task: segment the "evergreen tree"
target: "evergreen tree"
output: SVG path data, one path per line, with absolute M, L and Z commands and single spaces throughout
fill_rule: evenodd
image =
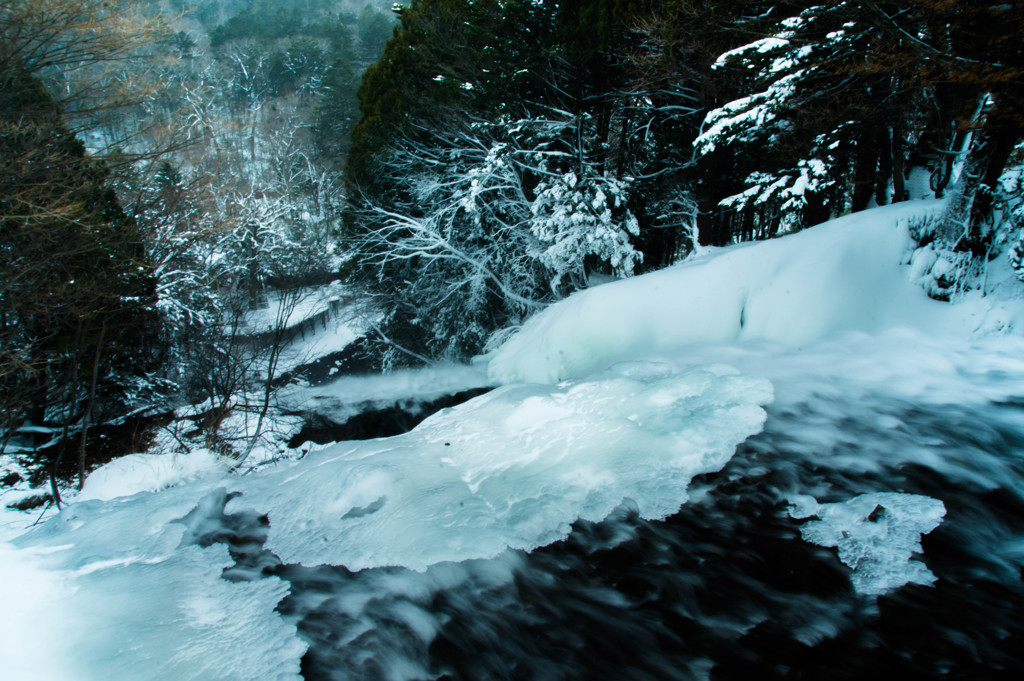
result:
M 383 264 L 373 272 L 376 288 L 389 292 L 399 309 L 415 310 L 414 320 L 437 304 L 451 305 L 459 288 L 437 286 L 437 258 L 424 255 L 395 258 L 389 250 L 408 248 L 401 225 L 418 238 L 443 214 L 445 228 L 431 233 L 460 253 L 475 252 L 462 261 L 472 276 L 452 275 L 456 281 L 476 282 L 467 314 L 431 314 L 427 351 L 463 355 L 477 351 L 489 332 L 516 321 L 530 305 L 582 287 L 593 270 L 625 275 L 644 259 L 634 246 L 641 230 L 631 192 L 634 173 L 647 163 L 648 144 L 638 143 L 643 94 L 619 91 L 627 80 L 624 56 L 626 42 L 637 37 L 629 27 L 642 3 L 538 3 L 521 0 L 419 0 L 401 12 L 401 24 L 380 60 L 366 72 L 359 93 L 361 117 L 355 128 L 347 171 L 358 205 L 350 226 L 365 261 Z M 452 344 L 458 323 L 474 318 L 473 333 Z M 493 209 L 469 210 L 473 196 L 489 196 Z M 394 323 L 407 331 L 414 326 L 407 317 Z M 470 244 L 495 241 L 479 253 Z M 527 263 L 508 270 L 495 263 Z M 475 178 L 476 188 L 464 185 L 462 178 Z M 420 188 L 432 187 L 426 202 Z
M 324 73 L 320 87 L 320 98 L 316 107 L 313 129 L 316 145 L 323 154 L 330 158 L 343 159 L 347 153 L 353 128 L 359 115 L 357 92 L 359 80 L 349 39 L 337 42 L 333 52 L 333 60 Z M 347 34 L 347 29 L 338 28 L 343 31 Z
M 81 143 L 66 130 L 55 104 L 37 79 L 10 59 L 0 74 L 0 278 L 0 391 L 6 436 L 27 424 L 50 428 L 55 435 L 49 454 L 52 477 L 77 451 L 79 477 L 84 476 L 89 427 L 139 408 L 149 376 L 157 367 L 159 321 L 155 311 L 153 278 L 136 225 L 124 215 L 112 191 L 105 184 L 107 172 L 102 164 L 86 157 Z

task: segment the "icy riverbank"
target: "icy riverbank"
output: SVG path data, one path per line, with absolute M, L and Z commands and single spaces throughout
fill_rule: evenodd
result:
M 942 599 L 963 606 L 972 596 L 960 586 L 972 579 L 1000 585 L 1006 603 L 1024 603 L 1015 579 L 1024 563 L 1024 535 L 1002 509 L 1024 503 L 1024 342 L 1015 333 L 1019 299 L 969 298 L 957 306 L 927 300 L 905 231 L 908 216 L 930 209 L 924 202 L 871 210 L 778 241 L 730 248 L 652 275 L 596 287 L 543 312 L 490 358 L 490 374 L 508 385 L 439 413 L 404 436 L 314 448 L 306 457 L 243 476 L 228 474 L 206 455 L 200 460 L 114 463 L 87 484 L 83 497 L 34 529 L 0 544 L 1 654 L 16 679 L 490 678 L 498 674 L 502 652 L 496 647 L 476 665 L 447 654 L 445 646 L 488 650 L 487 641 L 515 642 L 535 677 L 586 678 L 571 673 L 602 661 L 600 669 L 682 679 L 728 663 L 718 649 L 744 650 L 746 635 L 770 620 L 766 613 L 784 611 L 782 634 L 789 646 L 843 640 L 852 623 L 870 630 L 872 607 L 851 589 L 856 580 L 834 551 L 804 541 L 792 498 L 824 514 L 866 494 L 916 495 L 929 518 L 937 521 L 938 503 L 946 510 L 945 521 L 925 537 L 923 563 L 935 579 L 934 593 L 913 617 L 926 618 Z M 571 653 L 563 666 L 535 635 L 536 621 L 562 652 L 586 650 L 569 633 L 582 622 L 637 651 L 621 658 Z M 922 582 L 921 564 L 910 557 L 885 563 L 884 595 L 909 580 Z M 977 649 L 998 648 L 998 633 L 1014 627 L 998 608 L 988 610 L 994 623 L 977 634 L 955 630 Z M 826 577 L 806 586 L 785 576 L 807 570 Z M 456 369 L 449 378 L 459 386 L 480 376 L 476 370 Z M 946 548 L 933 557 L 927 536 Z M 359 389 L 373 395 L 374 381 L 359 382 Z M 849 651 L 872 649 L 870 636 Z M 391 398 L 396 381 L 378 387 Z

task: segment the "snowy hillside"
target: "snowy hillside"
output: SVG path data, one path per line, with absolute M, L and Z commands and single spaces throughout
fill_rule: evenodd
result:
M 298 679 L 304 653 L 331 655 L 331 678 L 436 679 L 447 667 L 430 657 L 452 621 L 490 627 L 491 610 L 515 616 L 501 594 L 525 583 L 548 589 L 532 554 L 558 542 L 593 541 L 604 551 L 637 543 L 638 533 L 689 507 L 711 527 L 722 519 L 708 506 L 723 487 L 779 473 L 764 489 L 779 517 L 813 561 L 841 560 L 848 580 L 836 588 L 845 600 L 885 594 L 908 582 L 926 585 L 944 581 L 916 559 L 923 534 L 959 523 L 957 499 L 935 499 L 906 477 L 889 484 L 891 467 L 918 466 L 962 485 L 1024 493 L 1024 479 L 984 444 L 962 456 L 937 434 L 931 443 L 918 435 L 911 415 L 1010 404 L 1024 392 L 1022 301 L 976 295 L 951 306 L 925 297 L 906 229 L 907 220 L 936 206 L 922 202 L 872 210 L 778 240 L 715 251 L 673 268 L 581 292 L 541 313 L 488 359 L 491 377 L 507 385 L 432 417 L 406 435 L 316 448 L 303 458 L 243 476 L 228 474 L 204 452 L 197 463 L 164 459 L 144 471 L 145 489 L 170 488 L 138 493 L 139 462 L 98 470 L 89 493 L 40 525 L 0 544 L 0 586 L 5 608 L 0 644 L 7 679 Z M 847 610 L 817 602 L 801 609 L 798 640 L 815 642 L 835 635 Z M 583 586 L 579 597 L 597 599 L 580 612 L 638 608 L 634 595 Z M 790 459 L 771 455 L 746 468 L 730 462 L 739 445 L 747 461 L 778 440 Z M 328 608 L 341 631 L 319 638 L 311 619 Z M 725 618 L 714 630 L 744 633 L 755 625 Z M 445 593 L 463 618 L 434 611 Z M 1022 557 L 1008 546 L 999 559 L 1015 565 Z M 588 541 L 577 535 L 588 522 L 600 527 Z M 743 535 L 715 529 L 726 546 Z M 676 540 L 652 541 L 650 551 L 664 551 Z M 1012 414 L 1000 428 L 1024 430 Z M 696 570 L 672 588 L 685 591 Z M 691 672 L 712 663 L 696 656 Z M 505 640 L 500 628 L 480 638 Z
M 794 350 L 810 342 L 849 332 L 875 333 L 895 328 L 911 328 L 925 333 L 964 338 L 996 331 L 1024 331 L 1024 304 L 1014 282 L 1007 288 L 1017 299 L 1003 300 L 998 293 L 983 300 L 980 291 L 951 305 L 928 299 L 921 285 L 936 261 L 929 248 L 915 255 L 907 225 L 943 208 L 941 201 L 913 201 L 854 214 L 788 237 L 713 251 L 668 269 L 581 292 L 530 320 L 520 333 L 489 357 L 489 375 L 500 382 L 529 381 L 548 382 L 583 375 L 615 359 L 671 353 L 685 346 L 757 341 L 776 342 Z M 1011 275 L 1005 262 L 996 262 L 986 285 L 992 290 Z

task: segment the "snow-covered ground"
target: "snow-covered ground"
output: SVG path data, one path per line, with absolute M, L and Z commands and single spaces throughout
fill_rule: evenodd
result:
M 291 328 L 328 311 L 333 303 L 340 302 L 344 294 L 343 288 L 338 283 L 323 287 L 310 287 L 297 290 L 271 291 L 262 305 L 248 313 L 244 320 L 244 328 L 246 332 L 255 334 L 269 332 L 276 327 Z
M 866 474 L 904 465 L 921 467 L 981 489 L 1005 488 L 1024 495 L 1024 480 L 1001 451 L 954 454 L 943 442 L 904 437 L 895 451 L 845 453 L 850 421 L 896 437 L 907 429 L 907 405 L 978 409 L 1019 400 L 1024 392 L 1024 305 L 1015 292 L 1023 289 L 994 264 L 985 296 L 970 294 L 953 306 L 927 299 L 920 286 L 929 266 L 911 251 L 906 222 L 937 205 L 917 202 L 869 211 L 774 241 L 722 249 L 665 271 L 596 287 L 550 307 L 486 360 L 489 376 L 505 386 L 434 416 L 404 436 L 315 448 L 307 456 L 242 476 L 226 473 L 208 454 L 119 461 L 94 473 L 83 494 L 56 516 L 0 544 L 0 652 L 6 679 L 39 679 L 296 679 L 307 642 L 279 608 L 290 587 L 279 575 L 234 583 L 219 576 L 233 562 L 221 538 L 230 519 L 267 519 L 264 548 L 292 567 L 341 566 L 368 576 L 336 599 L 352 636 L 366 642 L 370 606 L 390 609 L 382 620 L 406 622 L 421 646 L 429 645 L 446 621 L 426 606 L 438 591 L 466 581 L 489 589 L 512 581 L 525 553 L 567 537 L 575 520 L 599 521 L 626 508 L 643 519 L 663 519 L 685 504 L 700 506 L 714 477 L 744 440 L 793 416 L 783 434 L 790 457 Z M 931 583 L 927 555 L 910 560 L 922 537 L 944 521 L 944 500 L 887 488 L 884 480 L 837 500 L 841 486 L 791 479 L 774 490 L 788 500 L 808 542 L 838 548 L 854 586 L 873 596 L 908 582 Z M 365 401 L 483 384 L 483 366 L 341 382 L 318 398 L 337 399 L 348 390 Z M 425 672 L 393 649 L 387 678 L 424 678 Z M 367 584 L 393 594 L 385 607 Z M 1000 560 L 1021 560 L 1010 542 Z
M 965 296 L 953 306 L 927 298 L 921 285 L 931 269 L 941 266 L 929 248 L 915 254 L 907 228 L 911 221 L 941 210 L 942 201 L 906 202 L 853 214 L 784 238 L 723 249 L 658 272 L 597 287 L 575 295 L 532 318 L 518 334 L 490 357 L 489 374 L 497 381 L 552 381 L 583 375 L 615 359 L 664 353 L 685 354 L 688 346 L 771 340 L 795 350 L 808 343 L 847 332 L 876 333 L 894 328 L 909 328 L 933 335 L 967 337 L 1024 330 L 1024 286 L 1014 280 L 1005 258 L 994 263 L 984 291 Z
M 296 291 L 276 291 L 269 294 L 263 306 L 252 311 L 244 318 L 243 333 L 256 336 L 265 335 L 280 329 L 288 339 L 279 359 L 278 374 L 291 371 L 306 362 L 340 351 L 364 334 L 376 320 L 377 313 L 358 301 L 346 287 L 338 282 L 333 282 L 325 286 L 304 288 Z

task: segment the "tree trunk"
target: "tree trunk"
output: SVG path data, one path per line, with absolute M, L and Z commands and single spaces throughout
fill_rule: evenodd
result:
M 100 366 L 100 362 L 107 325 L 107 318 L 103 319 L 94 354 L 88 401 L 83 413 L 78 462 L 78 474 L 79 478 L 78 489 L 81 490 L 84 484 L 87 437 L 89 425 L 89 419 L 94 408 Z
M 874 183 L 874 192 L 876 205 L 881 206 L 890 203 L 889 192 L 889 182 L 893 175 L 892 138 L 888 129 L 882 129 L 878 131 L 877 147 L 879 151 L 877 170 Z
M 852 205 L 852 212 L 858 212 L 867 208 L 873 192 L 878 156 L 878 148 L 872 135 L 863 130 L 856 141 L 856 159 Z
M 991 218 L 993 200 L 996 193 L 998 180 L 1011 153 L 1022 132 L 1020 124 L 1014 120 L 1002 115 L 996 106 L 988 116 L 983 126 L 973 134 L 955 191 L 943 215 L 939 228 L 939 237 L 957 250 L 969 250 L 976 255 L 983 255 L 987 250 L 986 243 L 990 236 L 989 222 Z
M 899 120 L 893 124 L 890 152 L 892 161 L 892 171 L 893 191 L 892 202 L 894 203 L 908 200 L 908 195 L 905 183 L 905 173 L 903 153 L 903 132 Z
M 84 323 L 79 320 L 69 355 L 70 365 L 70 374 L 66 387 L 64 399 L 64 417 L 60 442 L 55 458 L 51 459 L 49 470 L 50 485 L 55 504 L 59 511 L 62 501 L 57 482 L 62 461 L 67 450 L 70 428 L 74 412 L 76 397 L 78 391 L 79 367 L 82 358 L 80 353 L 84 335 Z

